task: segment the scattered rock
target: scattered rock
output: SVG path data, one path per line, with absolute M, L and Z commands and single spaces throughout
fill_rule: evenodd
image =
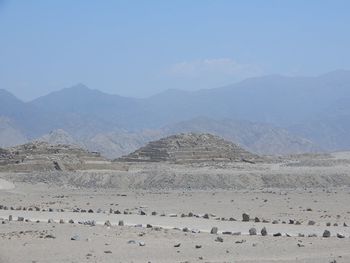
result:
M 330 231 L 326 230 L 324 231 L 322 236 L 325 238 L 329 238 L 331 235 Z
M 244 213 L 242 215 L 242 221 L 244 222 L 248 222 L 250 220 L 250 216 L 248 214 Z
M 311 220 L 309 222 L 308 220 L 308 225 L 315 225 L 315 221 Z
M 257 235 L 257 232 L 255 228 L 253 227 L 254 228 L 250 228 L 249 231 L 249 235 Z
M 181 230 L 184 232 L 189 232 L 189 229 L 186 227 L 185 227 Z
M 124 221 L 123 220 L 119 220 L 118 225 L 119 226 L 124 226 Z
M 80 240 L 80 236 L 79 235 L 75 235 L 71 237 L 71 240 L 74 241 L 79 241 Z
M 181 245 L 181 243 L 178 243 L 173 246 L 175 247 L 180 247 Z
M 340 238 L 345 238 L 345 235 L 341 234 L 342 233 L 337 233 L 337 237 Z
M 215 241 L 218 242 L 223 242 L 223 238 L 219 236 L 217 237 L 216 237 Z
M 263 227 L 261 231 L 261 235 L 264 236 L 268 235 L 267 234 L 267 232 L 266 227 Z
M 282 236 L 282 235 L 279 231 L 278 233 L 274 233 L 273 236 L 276 237 Z
M 108 219 L 106 222 L 105 220 L 104 226 L 111 227 L 112 225 Z
M 218 232 L 218 228 L 216 227 L 212 227 L 211 231 L 209 232 L 212 234 L 217 234 Z

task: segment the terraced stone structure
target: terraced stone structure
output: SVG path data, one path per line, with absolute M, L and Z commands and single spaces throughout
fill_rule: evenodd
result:
M 145 146 L 130 154 L 119 158 L 118 161 L 137 162 L 166 162 L 164 161 L 175 163 L 189 163 L 219 161 L 227 162 L 234 161 L 239 161 L 254 162 L 262 159 L 260 157 L 245 150 L 237 145 L 216 136 L 209 134 L 187 133 L 189 134 L 182 134 L 174 135 L 155 141 L 149 143 Z
M 120 167 L 115 163 L 113 163 L 101 157 L 99 153 L 89 152 L 76 146 L 66 145 L 53 145 L 43 142 L 34 142 L 6 149 L 0 149 L 0 172 L 24 172 L 39 171 L 43 172 L 46 171 L 71 171 L 93 169 L 115 169 L 119 170 Z

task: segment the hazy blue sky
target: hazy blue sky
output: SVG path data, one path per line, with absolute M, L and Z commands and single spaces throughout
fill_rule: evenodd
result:
M 41 0 L 0 0 L 0 88 L 6 89 L 23 99 L 27 100 L 49 92 L 79 83 L 83 83 L 92 88 L 115 94 L 141 97 L 151 95 L 166 89 L 175 88 L 189 90 L 222 86 L 248 77 L 274 73 L 290 75 L 315 75 L 338 69 L 350 69 L 350 1 L 325 0 L 255 1 L 244 0 L 210 1 L 201 0 L 117 1 L 59 0 L 55 1 Z

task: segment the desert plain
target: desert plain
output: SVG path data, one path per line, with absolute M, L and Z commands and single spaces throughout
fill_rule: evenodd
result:
M 206 160 L 193 153 L 192 157 L 202 161 L 188 161 L 187 157 L 174 162 L 168 160 L 153 162 L 116 160 L 108 161 L 94 154 L 68 148 L 52 150 L 51 146 L 42 144 L 35 147 L 38 151 L 17 148 L 15 152 L 20 157 L 22 150 L 26 153 L 26 158 L 21 157 L 21 161 L 3 162 L 0 177 L 0 262 L 305 262 L 350 262 L 350 154 L 346 152 L 327 154 L 308 154 L 283 157 L 264 157 L 260 159 L 252 155 L 254 161 L 246 159 L 231 161 Z M 12 156 L 9 160 L 17 160 Z

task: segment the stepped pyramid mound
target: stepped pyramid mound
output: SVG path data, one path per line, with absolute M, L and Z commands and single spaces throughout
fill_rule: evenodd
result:
M 69 171 L 93 169 L 120 169 L 117 165 L 103 158 L 97 152 L 90 152 L 73 145 L 51 145 L 45 142 L 32 142 L 22 145 L 21 145 L 6 149 L 0 149 L 0 172 L 21 172 L 44 171 Z
M 174 135 L 155 141 L 150 142 L 145 146 L 126 156 L 119 158 L 120 161 L 137 162 L 158 162 L 167 161 L 177 163 L 208 162 L 215 161 L 242 161 L 253 162 L 262 158 L 251 153 L 236 145 L 217 136 L 206 134 L 189 133 L 187 134 L 182 134 Z

